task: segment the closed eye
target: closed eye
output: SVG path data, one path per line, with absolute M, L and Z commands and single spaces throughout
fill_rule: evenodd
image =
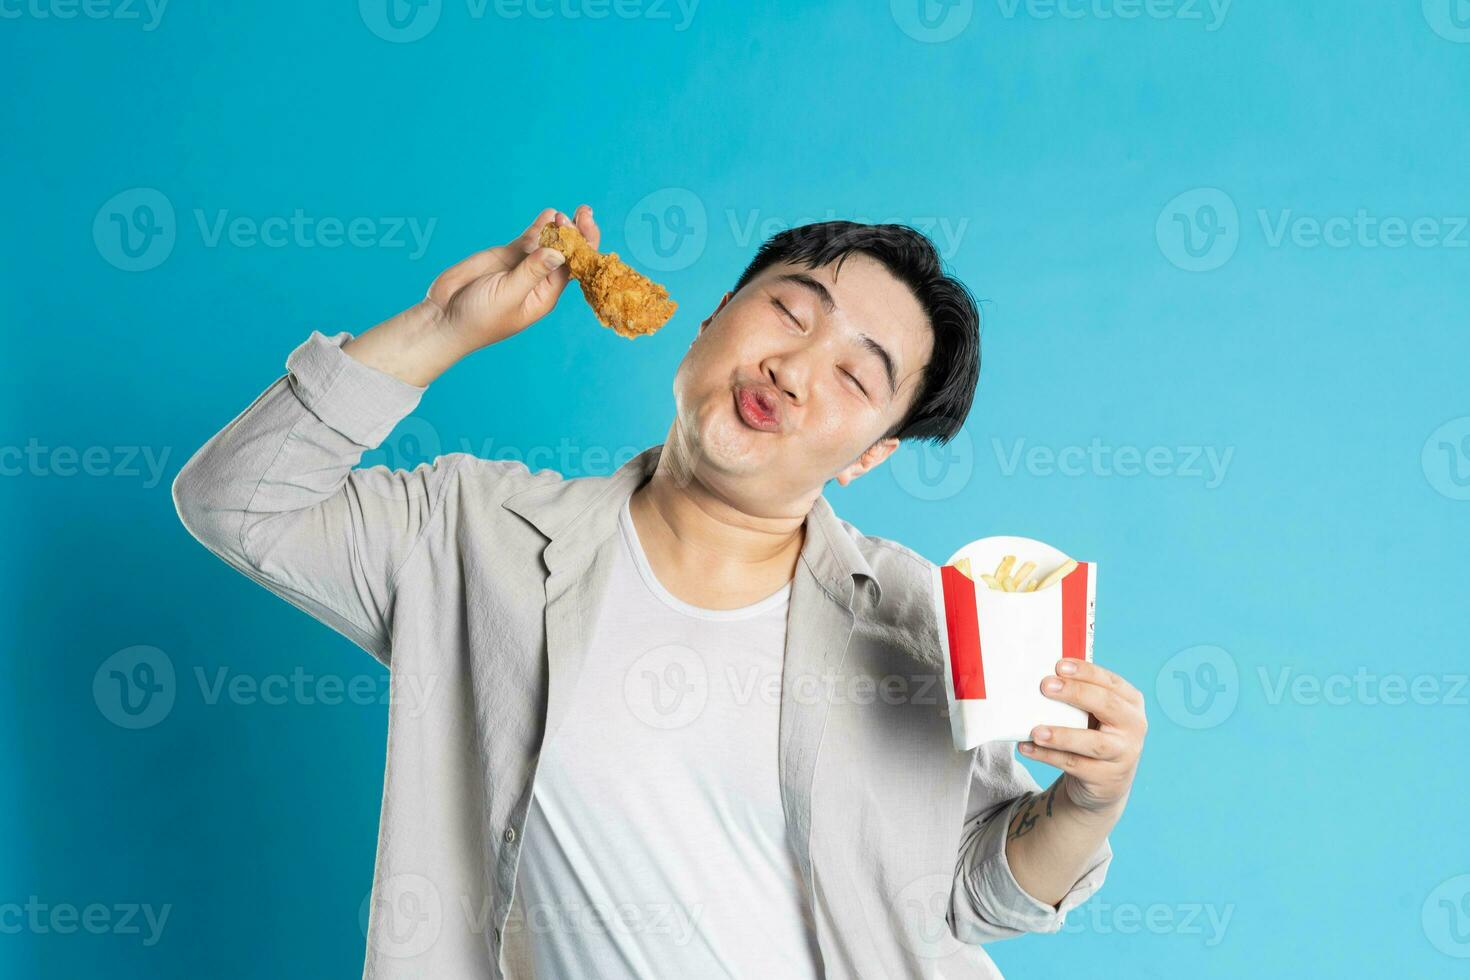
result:
M 800 326 L 800 322 L 784 304 L 779 298 L 773 296 L 771 299 L 772 304 L 783 314 L 794 323 Z
M 771 304 L 793 323 L 799 327 L 803 326 L 796 316 L 783 304 L 779 297 L 771 296 Z M 842 369 L 842 373 L 852 380 L 864 397 L 868 395 L 866 388 L 858 378 L 846 369 Z

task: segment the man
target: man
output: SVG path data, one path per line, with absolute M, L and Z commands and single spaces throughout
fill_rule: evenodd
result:
M 1146 727 L 1140 693 L 1112 672 L 1082 663 L 1050 695 L 1090 711 L 1095 728 L 1036 731 L 1022 750 L 1064 771 L 1045 794 L 1002 742 L 959 753 L 951 746 L 926 559 L 837 518 L 820 491 L 830 478 L 844 485 L 879 466 L 904 438 L 950 439 L 968 413 L 979 369 L 977 310 L 965 288 L 942 272 L 928 239 L 902 226 L 828 222 L 775 235 L 701 325 L 674 378 L 675 414 L 666 439 L 604 477 L 577 477 L 451 452 L 410 471 L 352 467 L 413 409 L 430 383 L 459 359 L 518 333 L 551 311 L 569 281 L 558 252 L 536 246 L 541 225 L 574 220 L 548 208 L 512 243 L 473 256 L 441 274 L 422 302 L 358 336 L 313 334 L 286 359 L 287 372 L 193 456 L 173 484 L 174 501 L 188 531 L 230 565 L 350 639 L 392 669 L 388 754 L 365 976 L 396 977 L 999 977 L 980 944 L 1029 932 L 1051 932 L 1101 884 L 1112 855 L 1107 836 L 1126 802 Z M 586 205 L 574 222 L 594 247 L 601 236 Z

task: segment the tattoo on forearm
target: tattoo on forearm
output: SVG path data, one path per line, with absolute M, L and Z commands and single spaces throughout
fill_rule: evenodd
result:
M 1042 795 L 1033 794 L 1020 809 L 1013 820 L 1008 835 L 1008 839 L 1015 839 L 1023 836 L 1034 828 L 1043 815 L 1049 819 L 1052 815 L 1053 802 L 1059 783 L 1059 779 Z M 1044 814 L 1038 812 L 1044 802 Z

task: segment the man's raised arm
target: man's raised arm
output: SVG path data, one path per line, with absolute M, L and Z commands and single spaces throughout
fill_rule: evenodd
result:
M 422 302 L 358 336 L 315 332 L 286 358 L 287 371 L 193 455 L 177 476 L 171 488 L 178 515 L 190 534 L 228 564 L 348 638 L 386 664 L 390 658 L 389 616 L 397 572 L 412 552 L 466 453 L 450 453 L 408 471 L 379 466 L 354 470 L 363 453 L 378 446 L 419 401 L 428 384 L 466 355 L 525 329 L 552 308 L 568 281 L 560 253 L 535 243 L 541 224 L 567 218 L 547 208 L 514 242 L 473 255 L 439 276 Z M 590 213 L 578 211 L 578 225 L 595 242 L 596 228 Z

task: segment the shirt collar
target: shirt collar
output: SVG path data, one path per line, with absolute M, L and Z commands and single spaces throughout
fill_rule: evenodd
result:
M 524 517 L 554 542 L 571 534 L 598 540 L 616 526 L 616 514 L 636 489 L 653 475 L 664 444 L 647 448 L 604 477 L 582 477 L 542 483 L 510 495 L 502 506 Z M 835 600 L 850 607 L 857 588 L 871 584 L 873 605 L 881 601 L 881 585 L 874 571 L 824 495 L 817 496 L 806 518 L 807 532 L 799 558 Z

